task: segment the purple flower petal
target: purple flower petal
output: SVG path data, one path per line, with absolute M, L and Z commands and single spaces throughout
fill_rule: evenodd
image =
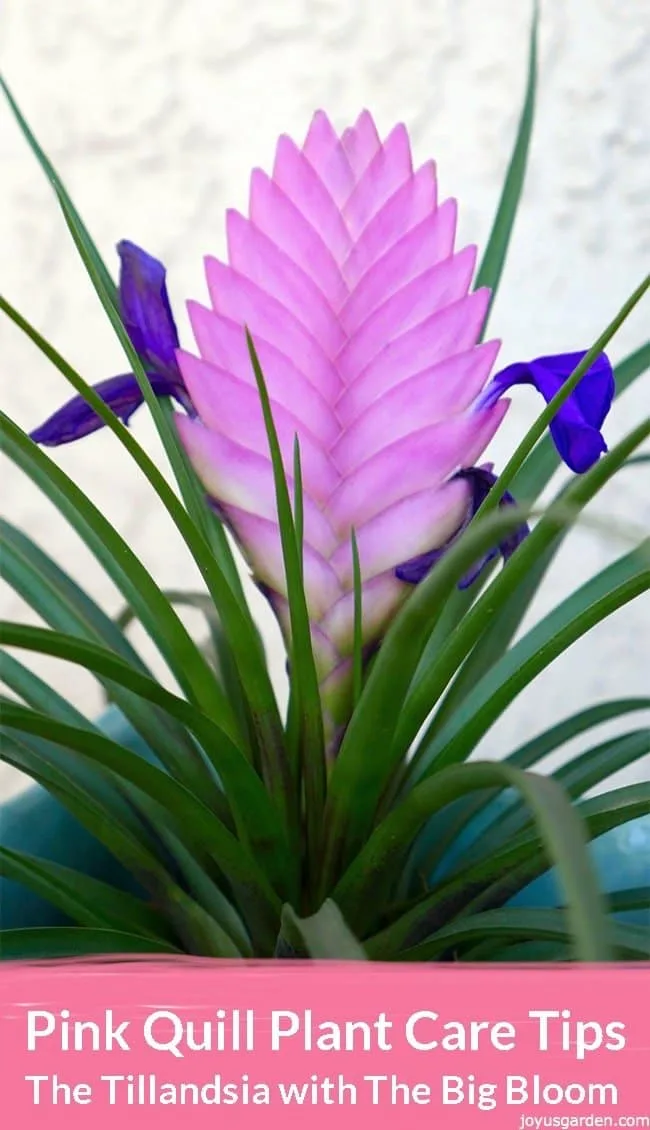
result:
M 454 478 L 463 479 L 470 484 L 471 494 L 463 522 L 451 538 L 443 545 L 429 552 L 413 558 L 398 566 L 395 570 L 396 577 L 405 583 L 413 585 L 420 583 L 433 567 L 455 543 L 465 530 L 487 497 L 496 482 L 497 478 L 487 466 L 462 469 Z M 486 554 L 468 571 L 458 584 L 458 588 L 462 590 L 472 585 L 488 563 L 499 555 L 506 561 L 530 532 L 527 523 L 522 525 Z M 516 505 L 516 501 L 509 492 L 505 492 L 500 501 L 500 507 Z
M 611 406 L 615 388 L 612 367 L 606 355 L 602 353 L 584 375 L 575 389 L 558 411 L 550 425 L 550 431 L 558 452 L 571 470 L 581 474 L 589 469 L 608 448 L 600 430 Z M 586 355 L 585 351 L 539 358 L 529 363 L 516 363 L 496 374 L 477 403 L 477 408 L 491 405 L 505 392 L 515 384 L 532 384 L 548 404 Z
M 119 293 L 122 317 L 131 341 L 142 360 L 155 395 L 159 397 L 172 397 L 191 415 L 195 415 L 191 400 L 184 385 L 176 359 L 176 349 L 180 343 L 169 303 L 165 281 L 166 272 L 163 264 L 129 241 L 122 241 L 117 248 L 121 263 Z M 44 446 L 56 446 L 74 441 L 101 429 L 103 421 L 80 395 L 69 401 L 31 433 L 31 439 Z M 93 388 L 125 425 L 144 399 L 134 374 L 127 374 L 102 380 Z
M 43 446 L 56 446 L 75 441 L 96 431 L 104 426 L 103 421 L 81 396 L 75 396 L 31 433 L 32 440 Z M 126 424 L 132 415 L 143 402 L 143 395 L 133 373 L 107 379 L 92 387 L 110 409 Z M 183 403 L 182 394 L 179 395 L 178 383 L 165 377 L 150 372 L 148 376 L 156 396 L 173 397 Z
M 178 376 L 176 352 L 180 342 L 170 305 L 166 285 L 166 269 L 162 263 L 131 242 L 123 239 L 117 246 L 120 263 L 119 295 L 122 318 L 131 341 L 147 368 L 172 376 Z

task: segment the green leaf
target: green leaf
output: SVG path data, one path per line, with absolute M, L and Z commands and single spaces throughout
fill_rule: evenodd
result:
M 454 950 L 456 946 L 480 942 L 492 938 L 502 940 L 571 941 L 572 931 L 567 912 L 560 910 L 534 910 L 507 908 L 465 917 L 441 929 L 424 942 L 400 954 L 400 960 L 417 962 L 434 960 L 446 951 Z M 620 958 L 630 960 L 647 959 L 650 955 L 650 939 L 647 931 L 637 927 L 615 923 L 606 920 L 603 927 L 607 941 Z
M 376 807 L 395 770 L 402 761 L 402 750 L 395 750 L 394 735 L 410 683 L 427 641 L 460 577 L 494 542 L 522 521 L 516 506 L 504 511 L 490 515 L 456 543 L 428 576 L 414 589 L 389 628 L 370 671 L 358 706 L 351 719 L 331 773 L 325 821 L 328 835 L 321 891 L 323 898 L 327 896 L 340 869 L 355 855 L 371 827 Z
M 299 438 L 297 433 L 294 438 L 294 457 L 293 462 L 294 492 L 294 518 L 295 539 L 298 550 L 299 563 L 302 577 L 304 569 L 304 495 Z
M 432 630 L 413 677 L 410 692 L 415 692 L 442 650 L 446 645 L 458 626 L 470 610 L 480 595 L 481 591 L 487 584 L 494 571 L 496 563 L 494 560 L 487 564 L 473 585 L 466 589 L 456 589 L 450 593 L 441 614 Z
M 0 650 L 0 681 L 17 695 L 28 705 L 36 710 L 73 725 L 82 726 L 86 725 L 89 729 L 97 729 L 82 714 L 46 683 L 8 653 Z
M 626 461 L 625 468 L 632 467 L 638 465 L 645 465 L 650 463 L 650 454 L 646 455 L 640 455 L 632 458 Z
M 352 924 L 364 934 L 377 922 L 377 909 L 382 907 L 399 873 L 401 864 L 424 823 L 459 797 L 478 788 L 484 788 L 499 783 L 506 783 L 521 794 L 533 813 L 546 857 L 555 865 L 566 895 L 567 911 L 579 958 L 584 961 L 607 960 L 609 955 L 601 929 L 605 921 L 605 912 L 597 881 L 587 849 L 587 840 L 582 823 L 562 789 L 553 781 L 499 763 L 476 762 L 441 771 L 414 789 L 395 811 L 376 829 L 365 847 L 335 888 L 332 896 Z
M 184 497 L 192 514 L 187 513 L 157 467 L 92 389 L 7 302 L 0 300 L 0 305 L 46 354 L 117 436 L 133 457 L 165 506 L 203 575 L 214 602 L 222 614 L 225 631 L 250 702 L 250 715 L 255 732 L 255 745 L 260 740 L 273 746 L 281 741 L 281 723 L 266 663 L 261 639 L 245 600 L 241 583 L 224 531 L 205 503 L 203 492 L 180 447 L 174 430 L 169 429 L 165 406 L 157 403 L 145 375 L 120 322 L 116 309 L 108 309 L 112 322 L 116 318 L 120 337 L 133 364 L 140 385 L 144 381 L 147 402 L 166 432 L 168 441 L 177 452 L 176 464 L 185 485 Z M 132 601 L 123 587 L 121 592 L 151 635 L 151 623 L 143 618 L 141 605 Z M 182 652 L 178 657 L 181 664 L 181 673 L 174 667 L 173 654 L 162 652 L 182 687 Z M 226 705 L 215 678 L 214 704 L 219 703 L 223 712 Z M 94 249 L 97 270 L 107 273 Z M 203 708 L 209 713 L 209 697 L 202 700 Z M 63 192 L 60 182 L 48 163 L 48 167 Z M 195 649 L 201 661 L 206 662 L 199 649 Z M 64 511 L 69 520 L 74 524 L 69 512 Z M 74 212 L 76 225 L 81 222 Z M 39 149 L 40 158 L 46 160 Z
M 507 651 L 568 531 L 567 529 L 557 534 L 553 543 L 540 554 L 517 586 L 513 588 L 500 608 L 498 616 L 492 615 L 484 630 L 460 667 L 438 707 L 428 730 L 428 736 L 433 736 L 464 701 L 479 681 Z M 420 686 L 414 685 L 414 693 L 428 700 L 431 693 L 429 684 L 434 668 L 435 658 L 433 655 L 429 670 L 422 671 Z M 463 640 L 462 649 L 466 646 Z
M 354 618 L 353 649 L 353 702 L 355 710 L 361 696 L 363 684 L 363 619 L 362 596 L 362 581 L 358 547 L 355 533 L 353 529 L 351 535 L 353 566 Z
M 489 866 L 482 860 L 463 870 L 460 885 L 466 884 L 472 896 L 462 902 L 466 910 L 490 909 L 506 902 L 546 870 L 539 858 L 539 838 L 536 832 L 526 829 L 506 846 L 495 846 Z M 591 839 L 638 817 L 650 815 L 650 781 L 607 792 L 574 805 L 575 812 L 585 821 Z M 470 891 L 477 879 L 483 881 L 483 891 Z M 490 884 L 485 884 L 485 878 L 496 876 Z
M 240 839 L 257 859 L 281 892 L 295 891 L 299 876 L 296 860 L 292 858 L 281 821 L 262 782 L 251 765 L 223 731 L 208 717 L 149 678 L 131 669 L 109 651 L 73 638 L 34 627 L 0 622 L 0 642 L 68 660 L 88 670 L 109 676 L 115 684 L 129 686 L 132 692 L 162 707 L 167 715 L 183 723 L 209 753 L 211 761 L 223 784 L 228 801 L 228 810 L 232 811 Z M 223 795 L 214 783 L 213 789 L 193 792 L 224 821 Z M 216 791 L 219 803 L 213 803 Z M 176 777 L 182 783 L 182 773 Z
M 537 41 L 539 14 L 537 2 L 535 1 L 531 34 L 526 93 L 515 142 L 500 200 L 488 242 L 476 278 L 475 288 L 488 287 L 492 290 L 491 306 L 495 299 L 504 266 L 523 187 L 533 126 L 537 77 Z
M 553 773 L 553 777 L 565 790 L 569 797 L 577 799 L 609 777 L 625 768 L 650 752 L 650 729 L 642 729 L 611 739 L 571 760 Z M 527 814 L 519 803 L 514 803 L 507 811 L 502 811 L 493 824 L 483 832 L 463 857 L 465 861 L 483 857 L 487 843 L 492 851 L 496 845 L 506 842 L 528 825 Z
M 54 905 L 79 925 L 120 930 L 173 942 L 169 929 L 161 916 L 133 895 L 120 891 L 103 882 L 56 863 L 4 847 L 0 844 L 0 874 L 15 882 L 23 885 Z
M 250 936 L 238 910 L 224 893 L 218 884 L 205 867 L 187 850 L 167 827 L 159 826 L 158 831 L 162 841 L 168 849 L 192 897 L 204 910 L 211 919 L 216 922 L 231 940 L 241 956 L 250 958 L 254 957 Z M 246 902 L 246 892 L 242 892 L 242 900 Z
M 210 628 L 219 621 L 213 602 L 206 592 L 198 591 L 170 589 L 162 589 L 163 594 L 172 606 L 180 605 L 189 607 L 203 614 Z M 127 604 L 112 622 L 122 630 L 128 628 L 137 617 L 135 610 Z
M 30 735 L 19 734 L 5 726 L 2 731 L 1 759 L 30 776 L 47 790 L 87 831 L 105 846 L 149 893 L 156 904 L 165 908 L 167 916 L 175 925 L 177 934 L 187 941 L 190 951 L 212 953 L 210 946 L 204 952 L 205 923 L 201 921 L 198 933 L 192 929 L 196 909 L 171 876 L 169 868 L 174 866 L 174 860 L 163 849 L 161 840 L 152 841 L 138 822 L 138 811 L 125 802 L 125 797 L 137 797 L 136 791 L 125 786 L 124 797 L 112 790 L 109 776 L 95 769 L 89 770 L 87 762 L 72 751 Z M 156 809 L 141 795 L 138 808 L 150 820 L 151 827 L 161 827 L 160 809 Z M 163 841 L 167 830 L 163 827 L 161 831 Z
M 46 622 L 75 636 L 94 642 L 98 640 L 120 656 L 135 669 L 134 678 L 139 672 L 150 677 L 150 673 L 119 629 L 83 591 L 41 550 L 28 538 L 7 524 L 0 524 L 3 547 L 1 557 L 0 572 L 12 586 Z M 130 692 L 129 680 L 117 686 L 97 673 L 109 695 L 145 743 L 171 772 L 196 789 L 215 793 L 215 784 L 203 758 L 185 728 Z
M 117 419 L 111 410 L 106 407 L 96 393 L 9 303 L 0 297 L 0 306 L 53 362 L 71 384 L 90 404 L 128 450 L 157 493 L 185 540 L 200 568 L 202 560 L 205 567 L 205 554 L 201 558 L 200 547 L 195 538 L 195 528 L 158 469 L 135 440 L 131 433 Z M 207 528 L 207 535 L 216 558 L 221 564 L 249 622 L 250 634 L 257 637 L 258 648 L 263 648 L 246 605 L 240 579 L 225 535 L 220 525 L 204 504 L 201 492 L 198 513 L 199 524 Z M 156 406 L 163 415 L 163 423 L 165 411 L 164 406 Z M 171 437 L 174 444 L 179 444 L 174 433 Z M 183 454 L 178 457 L 185 461 Z
M 650 698 L 618 699 L 597 704 L 563 720 L 524 744 L 505 758 L 506 763 L 521 769 L 528 769 L 581 734 L 613 719 L 620 719 L 628 713 L 650 709 Z M 503 790 L 494 788 L 449 808 L 448 814 L 440 814 L 420 838 L 411 864 L 421 875 L 431 876 L 440 862 L 469 823 L 496 800 Z M 495 819 L 500 820 L 501 808 L 495 811 Z
M 487 934 L 478 944 L 468 949 L 463 948 L 462 960 L 470 962 L 481 961 L 506 961 L 511 963 L 520 961 L 541 962 L 571 960 L 570 946 L 547 941 L 508 943 L 504 944 L 498 930 L 488 929 Z M 646 927 L 631 923 L 633 929 L 631 935 L 626 935 L 617 922 L 612 922 L 612 943 L 618 951 L 617 955 L 622 961 L 637 956 L 642 958 L 646 956 L 649 935 Z M 628 890 L 613 892 L 607 897 L 611 914 L 619 914 L 640 909 L 646 911 L 650 906 L 650 888 L 636 888 Z M 506 914 L 504 910 L 485 912 L 491 915 Z M 538 916 L 546 912 L 538 910 L 528 912 Z M 521 924 L 521 919 L 516 920 Z
M 72 750 L 125 779 L 164 808 L 175 834 L 190 851 L 197 849 L 207 852 L 231 881 L 239 882 L 256 896 L 262 921 L 273 922 L 280 904 L 262 871 L 246 850 L 207 807 L 178 782 L 108 738 L 63 724 L 15 704 L 3 708 L 3 723 L 21 732 L 42 737 Z
M 457 669 L 462 658 L 498 612 L 497 593 L 502 601 L 567 521 L 566 502 L 576 510 L 587 502 L 650 433 L 650 419 L 640 424 L 588 472 L 573 483 L 560 510 L 550 509 L 456 630 L 427 675 L 428 685 L 411 692 L 411 681 L 446 602 L 464 572 L 523 518 L 517 507 L 509 507 L 499 512 L 483 512 L 409 597 L 385 637 L 357 710 L 352 718 L 331 775 L 326 821 L 329 835 L 322 893 L 327 895 L 341 859 L 348 862 L 371 825 L 375 807 L 382 796 L 390 798 L 401 781 L 419 772 L 418 758 L 429 751 L 427 739 L 421 741 L 413 759 L 405 765 L 403 760 L 420 726 Z M 594 612 L 594 623 L 611 610 L 606 605 Z M 587 631 L 588 617 L 581 625 Z M 465 752 L 474 747 L 466 742 Z M 566 640 L 556 646 L 569 646 Z
M 197 901 L 189 897 L 171 878 L 159 858 L 142 845 L 133 835 L 130 823 L 123 824 L 123 810 L 114 811 L 111 803 L 106 808 L 106 794 L 99 788 L 98 774 L 94 773 L 93 793 L 86 788 L 76 789 L 73 783 L 76 767 L 72 751 L 61 751 L 66 773 L 59 773 L 51 760 L 52 743 L 38 743 L 38 739 L 30 738 L 30 744 L 46 757 L 31 757 L 25 745 L 21 745 L 22 757 L 16 741 L 12 736 L 9 753 L 6 739 L 3 748 L 5 760 L 30 773 L 60 801 L 82 825 L 107 847 L 152 895 L 174 925 L 178 936 L 182 937 L 190 951 L 220 957 L 251 956 L 250 942 L 237 914 L 209 877 L 169 831 L 154 806 L 144 804 L 140 793 L 139 807 L 156 830 L 161 843 L 167 847 L 174 864 L 184 876 Z M 147 933 L 144 915 L 151 913 L 144 907 L 137 933 Z M 34 888 L 34 875 L 30 881 L 23 877 L 24 884 Z M 42 889 L 42 896 L 58 901 Z M 48 869 L 50 861 L 37 861 Z M 86 876 L 81 875 L 79 880 L 84 888 Z M 63 906 L 64 911 L 72 915 L 71 907 Z M 203 898 L 209 890 L 210 898 Z M 137 906 L 145 905 L 135 900 Z
M 612 892 L 608 895 L 608 900 L 611 912 L 616 914 L 625 913 L 638 910 L 646 910 L 650 909 L 650 886 L 644 886 L 620 890 Z
M 548 509 L 527 538 L 518 548 L 501 572 L 466 614 L 425 670 L 420 669 L 418 683 L 412 687 L 401 714 L 395 741 L 402 752 L 406 752 L 434 707 L 472 649 L 486 632 L 499 622 L 506 606 L 515 599 L 516 589 L 525 582 L 530 570 L 539 572 L 547 551 L 556 541 L 561 532 L 567 529 L 586 505 L 611 478 L 629 456 L 650 434 L 650 418 L 639 425 L 585 474 L 575 478 L 571 485 Z M 419 751 L 427 749 L 438 728 L 435 716 L 419 743 Z M 422 752 L 418 751 L 403 776 L 413 776 Z M 466 697 L 460 704 L 462 711 L 468 703 Z M 469 529 L 460 541 L 469 536 Z
M 33 778 L 49 792 L 132 873 L 142 881 L 144 876 L 161 878 L 163 869 L 155 855 L 159 846 L 152 829 L 145 825 L 115 778 L 52 741 L 17 732 L 4 724 L 0 732 L 0 760 Z M 2 703 L 2 722 L 6 720 L 6 703 Z
M 282 933 L 294 948 L 305 948 L 310 957 L 315 960 L 335 960 L 344 961 L 367 960 L 363 947 L 350 931 L 339 909 L 333 901 L 327 900 L 315 915 L 304 918 L 298 917 L 290 906 L 284 906 L 282 914 Z
M 618 609 L 650 588 L 649 538 L 640 547 L 617 561 L 588 582 L 559 605 L 515 645 L 480 682 L 443 729 L 431 742 L 420 747 L 417 772 L 421 776 L 467 757 L 490 727 L 516 697 L 544 669 L 581 636 Z
M 42 785 L 97 839 L 103 843 L 152 896 L 155 903 L 161 907 L 176 933 L 190 953 L 218 957 L 240 957 L 245 950 L 240 949 L 227 917 L 213 900 L 208 912 L 176 884 L 165 867 L 171 865 L 185 873 L 182 859 L 178 859 L 177 842 L 167 829 L 169 818 L 165 808 L 125 785 L 125 792 L 136 799 L 137 807 L 159 832 L 158 855 L 142 843 L 119 811 L 115 817 L 111 810 L 111 797 L 97 791 L 97 784 L 101 782 L 101 773 L 94 772 L 96 780 L 89 790 L 74 784 L 79 758 L 71 749 L 60 750 L 53 743 L 24 735 L 18 736 L 7 727 L 3 732 L 2 760 L 27 773 Z M 262 952 L 272 951 L 268 925 L 256 899 L 256 890 L 241 884 L 252 925 L 260 930 L 256 940 Z M 205 867 L 210 865 L 209 844 L 204 852 L 200 847 L 194 852 Z M 66 773 L 58 769 L 57 756 L 64 762 Z M 169 854 L 164 851 L 163 844 L 172 849 Z
M 490 623 L 497 624 L 500 607 L 508 599 L 528 568 L 539 567 L 540 555 L 551 545 L 559 530 L 566 525 L 566 515 L 573 505 L 576 514 L 582 507 L 650 434 L 650 420 L 646 419 L 636 428 L 610 453 L 563 493 L 565 518 L 561 518 L 562 507 L 553 506 L 509 564 L 508 572 L 504 571 L 467 613 L 468 602 L 454 622 L 453 627 L 464 619 L 453 635 L 438 664 L 434 661 L 420 672 L 414 695 L 403 712 L 398 744 L 406 749 L 451 678 L 457 673 L 463 660 Z M 650 286 L 650 276 L 647 277 L 559 392 L 522 443 L 473 521 L 494 510 L 514 473 L 549 421 L 610 338 Z M 425 750 L 437 726 L 436 718 L 420 747 Z M 522 617 L 530 598 L 525 595 L 519 604 Z M 406 772 L 411 773 L 417 761 L 416 757 Z M 629 379 L 634 379 L 634 357 Z
M 34 960 L 97 955 L 124 955 L 132 953 L 180 953 L 177 948 L 168 943 L 145 936 L 108 929 L 92 929 L 76 927 L 41 927 L 12 929 L 0 931 L 0 959 L 5 960 Z
M 209 630 L 209 643 L 202 648 L 214 666 L 227 698 L 239 722 L 240 731 L 246 738 L 241 750 L 259 771 L 259 753 L 256 735 L 245 691 L 236 663 L 234 655 L 211 597 L 205 592 L 171 589 L 162 589 L 163 593 L 171 604 L 189 607 L 203 614 Z M 114 621 L 122 629 L 127 628 L 136 617 L 134 610 L 127 605 Z
M 302 545 L 298 543 L 287 481 L 267 387 L 252 338 L 247 329 L 246 334 L 248 348 L 260 398 L 273 469 L 277 509 L 287 589 L 291 634 L 290 681 L 295 713 L 299 720 L 300 745 L 297 767 L 304 780 L 309 859 L 313 871 L 320 859 L 321 833 L 326 783 L 323 723 L 316 667 L 312 648 L 310 624 L 302 570 Z M 301 516 L 303 503 L 300 497 L 296 503 L 296 511 Z M 301 489 L 301 473 L 294 484 L 294 492 Z M 299 466 L 299 452 L 296 446 L 295 455 Z
M 141 562 L 114 528 L 69 477 L 14 424 L 0 412 L 0 433 L 3 439 L 5 452 L 32 480 L 55 505 L 76 531 L 129 603 L 138 610 L 139 619 L 167 662 L 179 684 L 191 700 L 198 702 L 207 713 L 228 725 L 230 712 L 216 677 L 179 618 Z
M 1 758 L 9 764 L 27 773 L 47 789 L 95 838 L 99 840 L 150 893 L 155 903 L 164 909 L 167 918 L 190 952 L 214 957 L 237 957 L 240 951 L 220 924 L 220 920 L 208 914 L 176 884 L 161 861 L 135 829 L 121 798 L 122 807 L 115 805 L 115 796 L 102 785 L 102 776 L 97 773 L 91 776 L 89 785 L 79 786 L 74 780 L 80 776 L 75 755 L 70 750 L 59 750 L 53 743 L 26 736 L 19 737 L 6 727 L 2 733 Z M 64 772 L 59 767 L 58 760 L 65 766 Z
M 392 922 L 364 944 L 371 959 L 392 959 L 405 948 L 411 947 L 444 926 L 459 914 L 500 907 L 549 868 L 539 833 L 535 831 L 521 835 L 516 842 L 486 855 L 481 861 L 438 883 L 430 893 L 420 898 L 407 908 L 395 906 Z M 650 812 L 650 783 L 622 788 L 575 805 L 575 812 L 583 819 L 591 840 Z
M 511 943 L 505 942 L 498 938 L 490 937 L 463 951 L 463 960 L 469 963 L 482 961 L 515 963 L 528 962 L 539 964 L 553 962 L 569 962 L 572 958 L 571 946 L 565 942 L 558 941 L 535 941 Z
M 119 654 L 123 659 L 144 672 L 150 673 L 140 656 L 122 631 L 101 608 L 54 560 L 23 531 L 0 518 L 0 533 L 2 548 L 0 556 L 0 574 L 43 620 L 55 629 L 99 641 Z

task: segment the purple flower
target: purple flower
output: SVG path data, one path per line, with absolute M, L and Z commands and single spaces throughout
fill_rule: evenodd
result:
M 472 489 L 465 517 L 461 525 L 454 535 L 442 546 L 412 559 L 398 566 L 395 571 L 399 580 L 412 585 L 418 584 L 459 538 L 480 508 L 497 481 L 497 476 L 493 473 L 491 463 L 478 467 L 466 468 L 458 472 L 455 477 L 467 481 Z M 472 585 L 489 562 L 500 555 L 505 562 L 530 532 L 527 523 L 523 523 L 516 530 L 501 541 L 498 546 L 485 554 L 460 581 L 458 587 L 464 590 Z M 516 501 L 510 493 L 506 491 L 499 502 L 500 507 L 516 505 Z
M 119 287 L 120 308 L 124 325 L 135 349 L 141 358 L 145 367 L 162 375 L 166 375 L 173 381 L 178 380 L 179 372 L 176 360 L 176 351 L 179 345 L 178 334 L 169 301 L 166 285 L 166 270 L 162 263 L 129 241 L 123 240 L 118 244 L 117 249 L 121 265 Z
M 190 412 L 191 403 L 183 384 L 175 354 L 179 341 L 167 294 L 164 265 L 129 241 L 122 241 L 117 248 L 120 261 L 119 297 L 121 316 L 131 341 L 139 355 L 155 394 L 160 397 L 172 397 Z M 56 446 L 79 439 L 103 427 L 103 421 L 81 396 L 76 396 L 30 434 L 34 441 L 45 446 Z M 133 373 L 107 378 L 92 387 L 110 409 L 126 424 L 145 399 Z
M 589 469 L 608 448 L 600 431 L 611 406 L 615 389 L 612 367 L 606 355 L 602 353 L 579 381 L 577 386 L 557 412 L 550 425 L 551 436 L 562 459 L 575 473 L 582 473 Z M 586 356 L 585 351 L 538 358 L 530 363 L 515 363 L 498 373 L 491 381 L 477 403 L 477 407 L 484 408 L 494 404 L 504 392 L 517 384 L 532 384 L 548 404 Z

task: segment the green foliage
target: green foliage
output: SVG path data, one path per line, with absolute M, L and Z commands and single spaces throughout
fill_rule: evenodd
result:
M 523 188 L 533 128 L 536 96 L 539 10 L 535 1 L 531 34 L 526 92 L 515 142 L 497 211 L 485 252 L 477 273 L 475 288 L 488 287 L 491 291 L 491 305 L 494 301 L 505 264 L 511 236 Z
M 101 416 L 174 521 L 202 574 L 205 592 L 166 592 L 82 490 L 5 415 L 0 420 L 4 451 L 69 522 L 119 591 L 127 610 L 113 621 L 36 542 L 4 521 L 0 526 L 2 577 L 35 612 L 42 626 L 7 623 L 0 626 L 0 677 L 10 696 L 2 699 L 2 759 L 31 776 L 103 844 L 137 880 L 139 893 L 126 894 L 77 870 L 1 847 L 1 872 L 56 906 L 70 921 L 69 927 L 7 930 L 1 937 L 4 958 L 135 952 L 392 960 L 595 960 L 648 958 L 650 932 L 618 916 L 650 909 L 647 885 L 603 896 L 588 841 L 650 811 L 650 785 L 642 783 L 588 797 L 589 791 L 648 753 L 650 736 L 643 726 L 599 740 L 597 729 L 648 709 L 650 700 L 623 698 L 575 713 L 493 763 L 471 759 L 479 743 L 518 696 L 577 639 L 650 588 L 650 540 L 645 540 L 577 589 L 513 643 L 545 574 L 582 512 L 615 475 L 642 464 L 650 420 L 645 418 L 585 475 L 568 480 L 501 573 L 490 567 L 472 591 L 458 592 L 457 582 L 482 554 L 521 523 L 524 510 L 497 511 L 498 487 L 462 537 L 412 593 L 392 623 L 371 663 L 363 653 L 360 573 L 356 538 L 352 535 L 355 608 L 351 715 L 332 766 L 326 766 L 324 730 L 303 580 L 303 510 L 300 453 L 296 442 L 292 488 L 285 474 L 265 380 L 251 337 L 248 341 L 272 458 L 290 615 L 290 699 L 286 721 L 280 715 L 258 631 L 249 610 L 225 529 L 206 506 L 165 409 L 155 398 L 119 317 L 114 284 L 60 179 L 7 91 L 19 125 L 51 184 L 93 286 L 135 373 L 163 441 L 178 487 L 178 496 L 144 450 L 84 380 L 5 298 L 0 308 Z M 607 327 L 585 359 L 526 435 L 499 480 L 532 508 L 558 468 L 557 454 L 544 432 L 554 413 L 650 285 L 646 279 Z M 24 653 L 49 656 L 92 674 L 151 753 L 151 761 L 109 737 L 21 661 Z M 525 101 L 510 166 L 477 283 L 498 288 L 523 186 L 535 108 L 537 28 L 535 15 Z M 562 906 L 521 909 L 509 901 L 551 866 L 560 884 Z M 132 620 L 147 631 L 179 689 L 172 693 L 155 678 L 126 634 Z M 618 397 L 650 367 L 650 343 L 621 363 L 616 370 Z M 176 609 L 185 602 L 205 613 L 210 646 L 197 644 Z M 575 756 L 548 776 L 535 770 L 569 741 L 576 743 Z

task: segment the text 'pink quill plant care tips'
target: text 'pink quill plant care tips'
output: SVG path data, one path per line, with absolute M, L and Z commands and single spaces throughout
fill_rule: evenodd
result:
M 289 609 L 269 443 L 244 328 L 250 332 L 266 382 L 290 491 L 293 485 L 295 439 L 300 445 L 304 512 L 304 585 L 324 711 L 333 724 L 347 721 L 354 635 L 353 530 L 357 539 L 362 585 L 363 645 L 376 645 L 403 600 L 470 520 L 496 480 L 489 464 L 477 465 L 508 410 L 503 393 L 517 383 L 531 383 L 549 401 L 585 354 L 569 353 L 511 366 L 490 380 L 500 343 L 480 341 L 491 295 L 487 288 L 471 291 L 477 248 L 455 249 L 456 201 L 438 201 L 435 166 L 431 161 L 414 171 L 407 130 L 400 124 L 382 143 L 369 112 L 338 136 L 324 113 L 316 113 L 302 149 L 286 136 L 279 139 L 272 177 L 257 169 L 251 179 L 249 218 L 231 210 L 227 216 L 228 263 L 205 260 L 210 305 L 187 304 L 199 356 L 180 348 L 166 293 L 164 267 L 131 244 L 121 243 L 120 297 L 124 322 L 159 395 L 174 396 L 188 414 L 175 417 L 182 443 L 212 502 L 226 520 L 288 637 Z M 574 471 L 585 471 L 606 449 L 600 430 L 613 396 L 613 370 L 603 353 L 556 415 L 550 430 L 561 456 Z M 42 443 L 67 442 L 101 425 L 84 401 L 75 400 L 33 434 Z M 106 401 L 126 420 L 143 399 L 135 378 L 125 377 Z M 508 557 L 528 531 L 524 527 L 491 553 Z M 469 585 L 487 557 L 464 580 Z M 72 420 L 73 404 L 84 420 Z

